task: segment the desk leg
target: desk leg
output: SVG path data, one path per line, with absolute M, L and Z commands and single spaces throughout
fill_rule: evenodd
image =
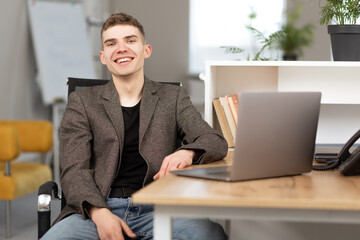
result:
M 154 206 L 155 209 L 154 214 L 154 239 L 157 240 L 171 240 L 172 236 L 172 222 L 171 217 L 168 213 L 167 214 L 165 209 L 164 208 L 163 210 L 161 206 Z

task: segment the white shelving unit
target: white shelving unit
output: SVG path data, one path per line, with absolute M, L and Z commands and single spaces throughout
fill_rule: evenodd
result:
M 219 128 L 213 111 L 212 100 L 215 98 L 233 93 L 239 94 L 244 91 L 318 91 L 322 92 L 322 102 L 316 144 L 333 145 L 343 145 L 360 127 L 360 62 L 305 61 L 206 61 L 205 96 L 205 101 L 204 118 L 212 127 Z

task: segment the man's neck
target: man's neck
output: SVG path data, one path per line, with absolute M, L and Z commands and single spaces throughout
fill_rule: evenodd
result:
M 122 106 L 131 107 L 131 106 L 135 106 L 140 100 L 142 96 L 142 91 L 144 83 L 144 75 L 142 75 L 138 77 L 119 77 L 113 76 L 113 78 L 114 84 L 118 93 L 120 102 Z

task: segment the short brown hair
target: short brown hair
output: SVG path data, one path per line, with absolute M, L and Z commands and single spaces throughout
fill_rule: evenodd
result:
M 116 25 L 128 25 L 136 27 L 141 33 L 145 40 L 145 34 L 144 29 L 140 22 L 135 18 L 125 13 L 113 13 L 115 14 L 111 14 L 110 16 L 104 23 L 101 30 L 101 38 L 103 33 L 103 32 L 107 30 L 107 29 Z

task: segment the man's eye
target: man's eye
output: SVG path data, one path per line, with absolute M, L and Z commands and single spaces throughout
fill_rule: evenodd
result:
M 135 43 L 137 41 L 133 39 L 132 39 L 127 42 L 129 43 Z
M 107 46 L 114 46 L 115 44 L 110 42 L 110 43 L 107 44 Z

